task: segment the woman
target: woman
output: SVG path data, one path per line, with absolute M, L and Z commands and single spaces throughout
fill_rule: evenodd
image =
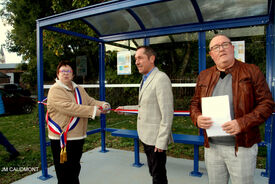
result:
M 94 118 L 102 113 L 107 113 L 101 110 L 110 108 L 110 104 L 103 101 L 98 101 L 88 95 L 82 87 L 77 85 L 72 81 L 74 76 L 72 67 L 70 61 L 61 61 L 57 67 L 56 73 L 57 75 L 56 83 L 49 89 L 47 104 L 48 113 L 47 111 L 48 134 L 50 140 L 56 173 L 59 184 L 67 183 L 74 184 L 79 184 L 79 179 L 78 177 L 81 169 L 80 160 L 82 155 L 82 151 L 87 129 L 88 118 Z

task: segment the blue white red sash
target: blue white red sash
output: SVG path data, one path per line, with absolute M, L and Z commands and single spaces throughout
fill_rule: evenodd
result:
M 78 117 L 71 117 L 70 121 L 65 131 L 62 130 L 59 125 L 50 118 L 47 110 L 46 121 L 48 125 L 49 129 L 49 130 L 55 134 L 60 135 L 60 144 L 61 148 L 60 159 L 60 163 L 63 163 L 67 161 L 66 145 L 67 143 L 67 133 L 76 127 L 77 123 L 78 123 L 80 118 Z M 76 86 L 75 91 L 75 97 L 77 104 L 82 104 L 82 101 L 80 93 L 78 88 Z

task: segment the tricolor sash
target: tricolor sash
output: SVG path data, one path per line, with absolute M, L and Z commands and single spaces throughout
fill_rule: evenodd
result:
M 138 110 L 136 109 L 108 109 L 112 111 L 127 113 L 130 114 L 138 114 Z M 190 111 L 174 111 L 174 116 L 190 116 Z
M 46 120 L 49 130 L 55 134 L 60 135 L 60 145 L 61 149 L 60 156 L 60 163 L 63 163 L 67 161 L 66 145 L 67 143 L 67 133 L 76 127 L 77 123 L 78 123 L 80 118 L 78 117 L 71 117 L 70 121 L 65 131 L 62 130 L 59 125 L 50 118 L 47 110 Z M 80 93 L 78 88 L 76 86 L 75 91 L 75 97 L 77 104 L 82 104 L 82 101 Z

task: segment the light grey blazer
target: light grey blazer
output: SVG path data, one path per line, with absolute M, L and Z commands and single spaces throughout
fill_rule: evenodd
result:
M 148 145 L 152 145 L 156 147 L 161 149 L 166 150 L 169 143 L 173 142 L 172 134 L 171 130 L 172 126 L 174 109 L 173 108 L 173 96 L 171 82 L 169 78 L 165 73 L 160 71 L 156 66 L 144 83 L 139 93 L 138 113 L 137 122 L 137 128 L 139 139 L 144 143 Z

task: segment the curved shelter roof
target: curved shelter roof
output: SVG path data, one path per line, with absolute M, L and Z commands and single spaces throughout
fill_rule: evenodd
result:
M 44 18 L 38 20 L 39 27 L 59 32 L 70 34 L 77 36 L 82 36 L 71 32 L 67 32 L 53 26 L 60 23 L 75 20 L 81 20 L 97 33 L 99 40 L 104 42 L 124 40 L 134 38 L 143 38 L 169 34 L 188 32 L 201 31 L 236 27 L 251 26 L 266 24 L 270 21 L 274 7 L 274 0 L 119 0 L 121 1 L 116 0 L 90 6 L 75 10 L 70 11 Z

